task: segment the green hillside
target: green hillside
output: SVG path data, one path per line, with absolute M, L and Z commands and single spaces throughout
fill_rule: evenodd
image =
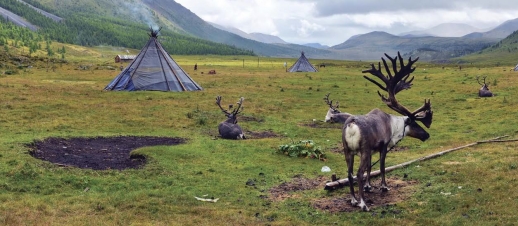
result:
M 4 0 L 0 2 L 0 6 L 11 11 L 16 14 L 23 17 L 28 21 L 40 27 L 38 33 L 50 40 L 84 46 L 108 45 L 139 49 L 148 40 L 148 30 L 151 25 L 141 22 L 146 18 L 138 18 L 138 14 L 132 13 L 125 10 L 120 10 L 125 3 L 117 3 L 109 1 L 52 1 L 52 3 L 44 1 L 26 1 L 34 6 L 64 18 L 62 22 L 58 23 L 44 16 L 28 6 L 16 0 Z M 228 45 L 213 42 L 201 39 L 188 35 L 179 33 L 169 29 L 163 29 L 161 32 L 161 41 L 165 49 L 172 54 L 203 54 L 240 55 L 255 55 L 252 51 Z M 157 26 L 165 26 L 165 24 L 157 24 Z M 6 23 L 6 19 L 1 22 Z
M 516 31 L 504 39 L 489 47 L 476 53 L 453 59 L 462 63 L 473 63 L 491 65 L 508 65 L 514 67 L 518 62 L 518 31 Z

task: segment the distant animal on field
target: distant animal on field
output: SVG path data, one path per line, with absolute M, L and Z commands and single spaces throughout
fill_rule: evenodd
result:
M 323 68 L 321 67 L 325 68 L 326 66 L 326 65 L 322 63 L 322 64 L 319 65 L 319 68 Z
M 212 74 L 216 74 L 216 71 L 215 70 L 211 70 L 207 73 Z
M 329 97 L 330 93 L 329 92 L 326 96 L 325 94 L 324 100 L 329 107 L 329 109 L 325 117 L 325 122 L 338 123 L 343 123 L 352 115 L 348 113 L 342 113 L 339 109 L 338 111 L 339 106 L 339 102 L 337 100 L 336 104 L 337 102 L 336 106 L 333 106 L 332 99 L 330 102 Z
M 371 69 L 362 71 L 364 73 L 369 73 L 380 79 L 385 85 L 366 76 L 363 77 L 375 84 L 380 88 L 388 93 L 388 97 L 384 97 L 378 90 L 378 94 L 386 105 L 393 110 L 404 116 L 399 116 L 388 114 L 379 109 L 375 109 L 364 115 L 352 115 L 345 122 L 342 131 L 342 140 L 347 167 L 347 173 L 351 197 L 351 205 L 358 206 L 364 211 L 369 211 L 364 196 L 364 191 L 368 191 L 371 189 L 370 180 L 370 174 L 372 165 L 371 161 L 371 157 L 376 151 L 380 153 L 381 191 L 389 191 L 385 178 L 385 161 L 387 152 L 406 136 L 409 136 L 424 141 L 428 139 L 430 135 L 417 123 L 419 121 L 429 129 L 432 122 L 433 114 L 430 101 L 425 99 L 424 105 L 412 112 L 398 102 L 395 95 L 400 91 L 408 89 L 412 86 L 413 77 L 409 79 L 410 74 L 416 69 L 411 66 L 419 59 L 413 60 L 410 57 L 406 66 L 399 52 L 397 57 L 393 58 L 386 54 L 385 55 L 392 63 L 391 68 L 382 57 L 384 67 L 389 76 L 385 76 L 381 71 L 381 64 L 378 62 L 378 69 L 371 63 Z M 360 159 L 360 164 L 357 172 L 357 176 L 359 199 L 356 198 L 353 185 L 353 175 L 354 155 L 359 155 Z M 400 67 L 396 66 L 398 58 Z M 366 171 L 366 179 L 363 178 Z
M 242 110 L 242 104 L 244 99 L 242 96 L 237 103 L 237 108 L 234 109 L 230 113 L 221 106 L 221 96 L 216 96 L 216 103 L 225 115 L 226 115 L 227 119 L 219 124 L 218 131 L 221 137 L 225 139 L 246 139 L 245 135 L 241 127 L 237 123 L 237 116 Z M 233 108 L 233 105 L 229 105 L 229 111 Z
M 489 90 L 488 85 L 486 82 L 486 77 L 488 76 L 483 76 L 483 83 L 480 82 L 479 77 L 481 76 L 477 76 L 477 82 L 482 86 L 479 90 L 479 97 L 493 97 L 493 93 Z

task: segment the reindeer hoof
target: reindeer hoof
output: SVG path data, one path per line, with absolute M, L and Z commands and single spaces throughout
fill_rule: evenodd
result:
M 357 206 L 358 205 L 358 201 L 357 200 L 353 198 L 352 200 L 351 198 L 351 205 L 353 206 Z
M 366 211 L 369 211 L 369 209 L 366 203 L 362 198 L 360 201 L 359 207 L 363 210 L 362 211 L 368 212 Z
M 365 191 L 363 192 L 369 192 L 369 194 L 372 190 L 372 186 L 364 186 L 363 190 Z
M 390 190 L 387 186 L 383 186 L 379 189 L 383 192 L 388 192 Z

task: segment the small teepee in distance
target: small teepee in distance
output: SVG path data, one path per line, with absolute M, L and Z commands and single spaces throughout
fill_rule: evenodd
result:
M 172 58 L 164 49 L 158 40 L 158 34 L 161 29 L 155 30 L 150 27 L 150 37 L 147 43 L 133 61 L 103 89 L 105 90 L 132 91 L 148 90 L 161 91 L 187 91 L 202 90 L 202 87 L 197 84 Z
M 288 70 L 288 72 L 317 72 L 317 69 L 310 63 L 306 57 L 305 58 L 304 52 L 301 52 L 301 56 L 299 58 Z

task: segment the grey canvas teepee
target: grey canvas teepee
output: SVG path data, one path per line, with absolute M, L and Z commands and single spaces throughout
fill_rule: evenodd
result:
M 304 52 L 301 52 L 301 56 L 299 58 L 288 70 L 288 72 L 317 72 L 317 69 L 310 63 L 306 57 L 305 58 Z
M 111 82 L 103 90 L 117 90 L 132 91 L 145 90 L 168 91 L 185 91 L 202 90 L 202 87 L 197 84 L 172 58 L 163 48 L 157 39 L 160 29 L 156 30 L 150 29 L 150 39 L 133 61 Z

